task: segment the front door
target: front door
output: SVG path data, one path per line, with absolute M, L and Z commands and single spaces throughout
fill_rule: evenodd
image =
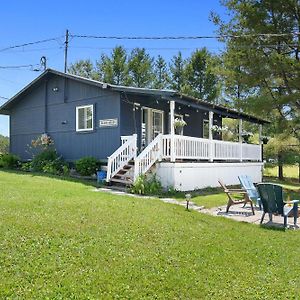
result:
M 142 123 L 141 134 L 141 147 L 142 149 L 146 147 L 158 134 L 163 133 L 164 127 L 164 112 L 162 111 L 144 107 L 142 109 Z

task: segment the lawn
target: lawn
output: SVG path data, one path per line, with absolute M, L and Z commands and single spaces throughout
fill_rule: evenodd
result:
M 142 199 L 125 196 L 120 196 L 92 191 L 93 187 L 81 183 L 27 174 L 0 172 L 0 299 L 300 299 L 300 260 L 296 259 L 299 255 L 300 232 L 296 231 L 281 231 L 265 229 L 258 226 L 186 211 L 183 207 L 165 203 L 155 199 Z
M 284 165 L 283 168 L 284 177 L 287 178 L 298 178 L 299 174 L 298 166 L 294 165 Z M 264 176 L 273 177 L 277 177 L 278 175 L 278 167 L 273 165 L 266 165 L 264 169 Z

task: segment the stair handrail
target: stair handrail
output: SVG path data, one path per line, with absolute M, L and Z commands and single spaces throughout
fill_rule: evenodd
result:
M 134 170 L 134 182 L 137 178 L 137 177 L 141 175 L 146 173 L 156 162 L 156 161 L 161 160 L 162 156 L 162 139 L 163 135 L 161 134 L 160 134 L 156 136 L 156 138 L 136 157 L 135 161 Z
M 126 164 L 128 164 L 130 160 L 135 159 L 137 155 L 137 134 L 133 134 L 132 136 L 128 137 L 126 142 L 121 145 L 115 152 L 108 157 L 107 172 L 106 181 L 109 182 L 113 176 L 114 177 Z

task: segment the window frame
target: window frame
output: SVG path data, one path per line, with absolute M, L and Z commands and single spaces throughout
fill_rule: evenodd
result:
M 89 132 L 94 130 L 94 106 L 93 104 L 89 104 L 89 105 L 76 106 L 76 132 Z M 87 108 L 91 108 L 92 112 L 92 126 L 91 128 L 87 128 L 81 129 L 79 127 L 79 110 L 81 109 L 85 109 Z
M 209 120 L 207 119 L 203 119 L 202 132 L 202 138 L 207 139 L 209 139 L 209 128 L 208 129 L 208 135 L 206 138 L 205 135 L 205 127 L 207 126 L 209 127 Z

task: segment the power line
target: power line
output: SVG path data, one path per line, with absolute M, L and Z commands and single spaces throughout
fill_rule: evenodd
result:
M 270 33 L 248 34 L 242 34 L 238 35 L 232 34 L 225 35 L 199 36 L 107 36 L 87 35 L 83 35 L 71 34 L 68 36 L 75 38 L 79 38 L 100 39 L 104 39 L 127 40 L 190 40 L 207 39 L 211 39 L 234 38 L 257 37 L 274 37 L 295 36 L 299 36 L 300 34 L 299 32 L 294 32 L 290 33 Z
M 0 66 L 0 69 L 17 69 L 30 68 L 28 67 L 33 68 L 35 66 L 39 66 L 39 64 L 30 64 L 26 65 L 22 65 L 6 66 Z
M 11 46 L 0 49 L 0 52 L 2 52 L 12 49 L 24 47 L 33 45 L 38 44 L 45 43 L 53 41 L 57 41 L 57 40 L 62 37 L 55 37 L 57 38 L 52 38 L 30 42 L 22 44 L 16 45 Z
M 8 100 L 9 98 L 2 96 L 0 96 L 1 99 Z

